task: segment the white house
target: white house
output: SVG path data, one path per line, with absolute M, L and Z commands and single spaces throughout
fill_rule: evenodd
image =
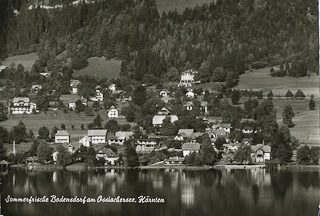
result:
M 186 110 L 191 111 L 193 109 L 194 105 L 192 101 L 189 101 L 185 103 L 184 106 L 186 109 Z
M 195 97 L 195 93 L 191 90 L 192 91 L 188 91 L 186 94 L 187 97 L 193 99 Z
M 253 162 L 259 163 L 263 163 L 267 160 L 270 160 L 271 158 L 271 147 L 266 145 L 258 144 L 256 145 L 251 145 L 251 151 L 252 149 L 251 157 Z
M 200 144 L 198 143 L 184 143 L 182 146 L 183 156 L 185 157 L 189 155 L 190 153 L 194 152 L 198 153 L 200 150 Z
M 59 132 L 59 129 L 55 135 L 55 143 L 69 143 L 70 141 L 70 135 L 67 131 L 63 130 L 60 130 Z
M 202 112 L 206 114 L 207 112 L 208 114 L 208 102 L 206 101 L 202 101 L 200 102 L 201 110 Z
M 130 138 L 133 134 L 133 132 L 129 131 L 118 131 L 116 132 L 114 137 L 108 139 L 108 144 L 111 145 L 112 143 L 120 145 L 123 145 L 126 140 Z
M 32 110 L 36 110 L 36 105 L 35 103 L 31 103 L 29 98 L 27 97 L 14 97 L 12 103 L 9 103 L 9 112 L 11 112 L 13 114 L 22 114 L 27 113 L 25 114 L 30 114 L 34 111 Z
M 68 152 L 72 154 L 75 152 L 75 147 L 71 144 L 69 144 L 67 148 Z
M 183 72 L 182 72 L 180 80 L 180 84 L 179 82 L 178 87 L 183 86 L 188 87 L 192 86 L 192 85 L 195 81 L 195 74 L 199 73 L 198 72 L 193 70 L 188 70 Z
M 229 123 L 221 123 L 217 124 L 213 124 L 212 126 L 213 130 L 224 130 L 228 133 L 230 134 L 231 130 L 231 124 Z
M 93 101 L 103 101 L 103 94 L 100 90 L 96 89 L 96 93 L 94 97 L 90 97 L 90 100 Z
M 70 80 L 71 94 L 78 94 L 78 86 L 81 82 L 78 80 Z
M 138 139 L 135 144 L 136 146 L 136 152 L 143 153 L 151 152 L 153 150 L 157 143 L 155 139 Z
M 85 136 L 81 139 L 80 138 L 79 144 L 80 142 L 83 146 L 88 147 L 90 146 L 91 139 L 89 138 L 91 137 Z
M 185 158 L 183 157 L 179 157 L 175 156 L 177 157 L 169 157 L 169 159 L 165 159 L 165 164 L 168 165 L 182 165 Z
M 94 130 L 88 130 L 88 136 L 90 139 L 92 144 L 99 144 L 106 143 L 107 130 L 103 129 L 96 129 Z
M 107 113 L 108 117 L 109 118 L 118 118 L 118 111 L 114 106 L 110 106 L 112 107 L 108 110 L 108 115 Z

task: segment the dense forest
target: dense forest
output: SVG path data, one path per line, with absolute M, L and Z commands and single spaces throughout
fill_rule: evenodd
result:
M 55 0 L 46 1 L 50 5 L 63 3 L 63 8 L 46 10 L 39 7 L 28 11 L 31 1 L 15 0 L 11 1 L 1 1 L 0 12 L 0 53 L 2 60 L 9 54 L 20 54 L 32 52 L 38 52 L 39 58 L 31 72 L 39 73 L 44 71 L 61 72 L 67 67 L 71 69 L 79 69 L 87 66 L 87 58 L 97 56 L 122 60 L 120 76 L 151 84 L 162 82 L 179 80 L 180 71 L 192 68 L 199 71 L 198 77 L 202 82 L 230 80 L 230 85 L 234 85 L 239 75 L 247 69 L 294 62 L 301 65 L 302 74 L 318 72 L 318 20 L 317 1 L 309 0 L 221 0 L 193 8 L 186 8 L 182 15 L 173 10 L 167 13 L 159 14 L 155 0 L 96 0 L 94 4 L 83 1 L 77 5 L 72 5 L 72 0 L 65 1 Z

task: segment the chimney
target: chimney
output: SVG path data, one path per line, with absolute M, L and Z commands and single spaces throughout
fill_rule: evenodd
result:
M 15 141 L 13 141 L 13 154 L 16 155 Z

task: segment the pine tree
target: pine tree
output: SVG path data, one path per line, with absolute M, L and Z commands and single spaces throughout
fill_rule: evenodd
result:
M 284 110 L 282 114 L 283 120 L 283 124 L 289 125 L 287 126 L 289 127 L 293 127 L 294 125 L 292 121 L 293 116 L 294 118 L 294 113 L 291 105 L 290 104 L 286 104 L 284 108 Z

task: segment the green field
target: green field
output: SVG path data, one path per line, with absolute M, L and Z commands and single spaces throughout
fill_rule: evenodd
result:
M 277 121 L 280 125 L 282 122 L 282 113 L 284 108 L 287 103 L 291 105 L 295 114 L 293 121 L 295 125 L 292 129 L 290 127 L 291 135 L 297 138 L 302 141 L 309 141 L 310 135 L 319 135 L 319 101 L 316 101 L 316 106 L 314 111 L 310 111 L 308 106 L 309 100 L 286 100 L 274 98 L 273 103 L 277 111 Z M 240 102 L 243 104 L 244 101 L 249 99 L 247 98 L 242 98 Z M 259 100 L 259 104 L 264 101 L 263 100 Z
M 8 115 L 8 120 L 1 122 L 0 121 L 0 125 L 10 130 L 13 126 L 17 125 L 20 120 L 23 121 L 26 126 L 28 131 L 32 129 L 36 136 L 40 127 L 45 126 L 51 131 L 54 126 L 60 128 L 61 124 L 65 124 L 67 131 L 72 135 L 72 139 L 78 140 L 79 137 L 83 137 L 83 135 L 87 134 L 87 124 L 92 122 L 96 116 L 85 116 L 84 112 L 78 114 L 73 111 L 69 111 L 69 113 L 64 113 L 61 111 L 49 111 L 45 113 L 41 112 L 40 114 L 20 115 Z M 102 125 L 104 126 L 105 123 L 111 119 L 107 119 L 107 110 L 103 109 L 98 112 L 103 120 Z M 128 123 L 125 118 L 117 118 L 118 124 L 124 124 Z M 81 124 L 84 124 L 86 130 L 81 130 Z M 74 130 L 70 127 L 74 124 Z
M 299 89 L 303 91 L 305 95 L 309 96 L 312 94 L 318 98 L 319 92 L 319 76 L 314 75 L 309 77 L 294 78 L 290 77 L 270 77 L 270 66 L 265 68 L 249 71 L 248 71 L 240 76 L 239 84 L 234 89 L 244 89 L 263 90 L 267 91 L 272 90 L 274 95 L 284 95 L 289 89 L 294 93 Z
M 156 0 L 157 5 L 159 14 L 161 15 L 163 11 L 166 12 L 171 11 L 169 10 L 173 11 L 176 9 L 178 13 L 182 14 L 185 8 L 189 7 L 192 8 L 198 5 L 199 6 L 201 6 L 206 3 L 208 4 L 214 1 L 215 0 Z
M 89 65 L 85 68 L 74 72 L 72 76 L 77 77 L 87 75 L 94 77 L 100 78 L 108 78 L 106 79 L 118 78 L 119 76 L 120 71 L 121 61 L 113 60 L 108 60 L 106 61 L 104 57 L 92 57 L 88 59 Z
M 2 63 L 2 65 L 6 65 L 6 66 L 10 67 L 10 65 L 14 62 L 17 67 L 18 64 L 22 64 L 26 70 L 30 72 L 33 65 L 38 58 L 37 54 L 35 53 L 28 53 L 30 54 L 18 55 L 9 57 L 5 59 Z

